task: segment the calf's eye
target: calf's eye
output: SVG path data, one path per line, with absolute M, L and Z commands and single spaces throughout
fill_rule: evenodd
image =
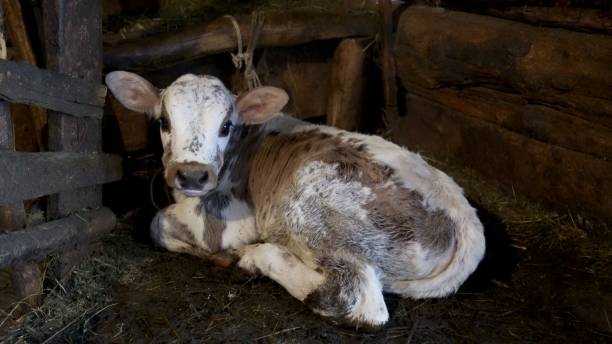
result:
M 231 121 L 226 121 L 222 126 L 219 133 L 220 137 L 224 137 L 228 135 L 230 131 L 230 130 L 233 125 Z

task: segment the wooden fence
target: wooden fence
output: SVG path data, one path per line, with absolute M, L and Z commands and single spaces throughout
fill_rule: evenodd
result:
M 43 0 L 44 51 L 47 69 L 41 69 L 23 62 L 0 60 L 0 148 L 0 268 L 11 267 L 15 286 L 23 297 L 40 294 L 42 275 L 37 262 L 52 253 L 64 253 L 76 250 L 115 227 L 115 216 L 109 209 L 102 207 L 101 185 L 122 178 L 121 157 L 101 152 L 102 140 L 101 125 L 106 89 L 100 82 L 102 77 L 102 37 L 101 2 L 94 0 Z M 48 153 L 15 152 L 13 124 L 8 102 L 34 105 L 48 109 Z M 24 229 L 26 217 L 23 201 L 49 195 L 46 212 L 48 222 Z M 5 17 L 0 3 L 0 19 Z M 5 31 L 0 26 L 0 38 Z

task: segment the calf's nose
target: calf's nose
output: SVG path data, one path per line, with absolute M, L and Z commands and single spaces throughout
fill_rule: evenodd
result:
M 182 189 L 201 190 L 205 186 L 209 179 L 209 171 L 205 169 L 177 169 L 175 184 Z

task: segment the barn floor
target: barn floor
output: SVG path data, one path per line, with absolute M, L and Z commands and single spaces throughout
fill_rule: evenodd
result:
M 197 342 L 356 342 L 446 343 L 467 342 L 576 342 L 603 343 L 612 341 L 612 275 L 609 269 L 612 263 L 609 230 L 604 224 L 595 224 L 570 214 L 558 214 L 541 209 L 515 195 L 504 193 L 465 171 L 455 171 L 442 164 L 465 188 L 471 199 L 480 205 L 480 213 L 487 228 L 488 256 L 478 271 L 454 297 L 437 300 L 403 300 L 391 295 L 386 297 L 392 320 L 382 330 L 372 332 L 336 326 L 312 313 L 273 282 L 263 277 L 252 278 L 236 270 L 214 267 L 193 257 L 159 251 L 151 247 L 146 238 L 146 227 L 137 211 L 125 214 L 119 227 L 105 240 L 98 251 L 74 270 L 66 282 L 49 283 L 45 303 L 18 320 L 12 332 L 3 339 L 7 342 L 119 342 Z M 0 321 L 15 320 L 0 312 Z

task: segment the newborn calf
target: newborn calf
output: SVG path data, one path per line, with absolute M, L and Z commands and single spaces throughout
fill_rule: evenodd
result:
M 157 214 L 151 225 L 152 238 L 160 245 L 171 251 L 184 252 L 204 257 L 218 257 L 219 252 L 228 251 L 238 254 L 240 268 L 266 275 L 280 284 L 292 295 L 321 315 L 357 324 L 383 325 L 389 318 L 382 291 L 413 298 L 442 297 L 453 293 L 475 269 L 485 253 L 485 244 L 482 225 L 458 186 L 445 174 L 427 164 L 421 157 L 379 137 L 352 133 L 325 126 L 308 124 L 280 113 L 289 98 L 283 90 L 272 87 L 257 88 L 236 99 L 216 77 L 184 75 L 164 90 L 159 90 L 138 75 L 125 72 L 113 72 L 106 77 L 107 84 L 119 101 L 129 109 L 146 113 L 160 121 L 165 177 L 169 185 L 174 188 L 177 202 Z

